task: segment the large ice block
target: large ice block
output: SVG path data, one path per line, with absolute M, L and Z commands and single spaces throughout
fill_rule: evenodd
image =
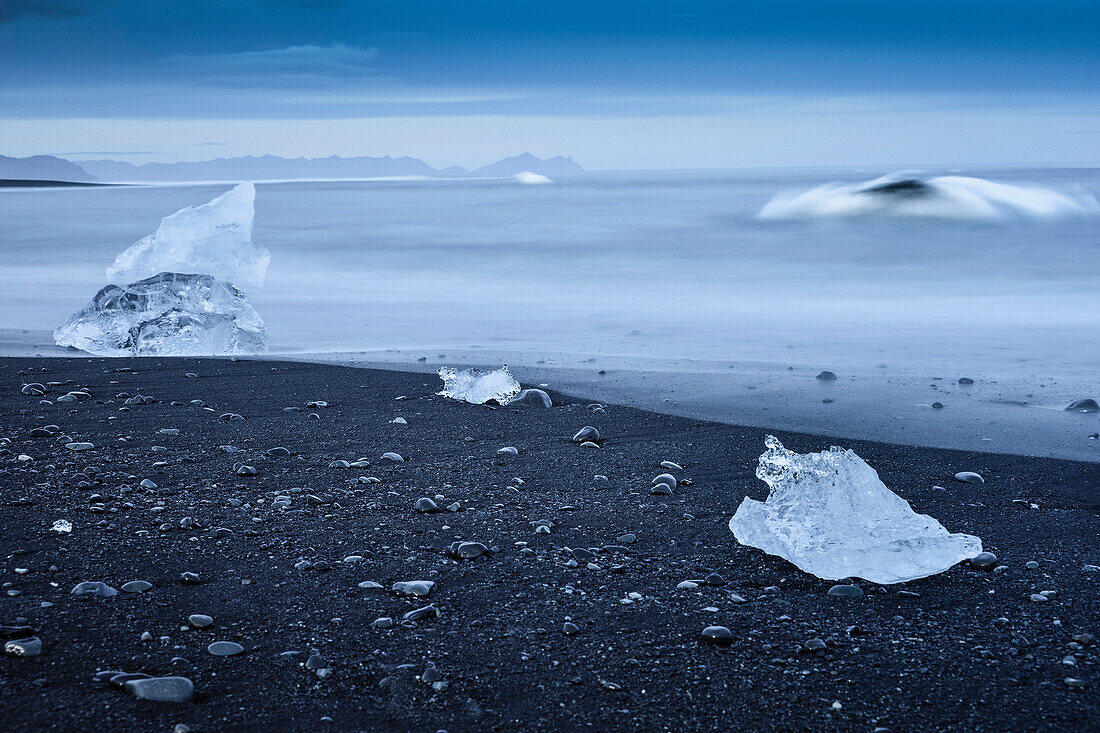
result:
M 506 404 L 520 392 L 520 385 L 505 367 L 486 373 L 476 369 L 465 370 L 460 372 L 450 367 L 443 367 L 438 370 L 438 374 L 445 384 L 439 395 L 476 404 L 483 404 L 490 401 L 495 401 L 502 405 Z
M 266 326 L 242 292 L 232 284 L 218 280 L 209 275 L 171 273 L 165 272 L 125 286 L 107 285 L 82 309 L 54 331 L 55 342 L 62 346 L 71 346 L 93 354 L 107 356 L 154 355 L 222 355 L 264 353 L 267 349 Z
M 803 570 L 824 579 L 861 578 L 881 584 L 893 584 L 937 574 L 983 551 L 979 537 L 949 533 L 935 518 L 914 512 L 906 501 L 885 487 L 874 470 L 852 451 L 835 447 L 822 453 L 798 454 L 786 449 L 775 436 L 766 437 L 767 450 L 760 458 L 756 475 L 771 488 L 765 503 L 745 498 L 728 525 L 739 542 L 788 560 Z
M 118 255 L 112 265 L 107 268 L 107 280 L 114 283 L 131 283 L 164 272 L 209 274 L 218 279 L 246 288 L 257 288 L 262 286 L 270 259 L 268 248 L 251 242 L 254 213 L 255 187 L 250 182 L 239 184 L 229 191 L 203 205 L 185 208 L 163 219 L 156 232 L 143 238 Z

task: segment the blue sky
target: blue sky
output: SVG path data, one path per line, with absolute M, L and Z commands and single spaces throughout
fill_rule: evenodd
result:
M 245 0 L 1 0 L 0 5 L 0 154 L 83 153 L 141 161 L 187 159 L 269 152 L 286 155 L 410 154 L 437 164 L 477 164 L 525 149 L 543 155 L 572 154 L 592 168 L 914 163 L 1100 162 L 1100 4 L 1092 0 L 936 0 L 600 1 Z

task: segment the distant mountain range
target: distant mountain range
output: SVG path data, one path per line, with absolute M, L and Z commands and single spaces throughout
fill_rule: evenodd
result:
M 85 183 L 96 182 L 97 178 L 89 173 L 78 165 L 64 159 L 46 155 L 42 155 L 25 158 L 15 158 L 0 155 L 0 179 L 80 182 Z
M 549 176 L 583 172 L 582 167 L 569 157 L 537 158 L 527 152 L 472 171 L 456 166 L 439 170 L 416 158 L 369 157 L 285 158 L 271 155 L 224 158 L 201 162 L 151 163 L 139 165 L 113 160 L 92 160 L 76 163 L 52 156 L 37 156 L 19 159 L 0 156 L 0 179 L 32 179 L 83 182 L 159 182 L 327 178 L 332 179 L 425 176 L 461 177 L 466 176 L 504 177 L 527 171 Z

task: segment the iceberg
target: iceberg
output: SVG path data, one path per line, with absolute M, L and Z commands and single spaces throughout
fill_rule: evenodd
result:
M 738 542 L 783 558 L 805 571 L 828 581 L 856 577 L 880 584 L 894 584 L 937 574 L 982 552 L 981 539 L 970 535 L 949 533 L 935 518 L 914 512 L 906 501 L 886 487 L 872 468 L 852 451 L 835 447 L 819 453 L 798 454 L 785 448 L 775 436 L 766 436 L 766 452 L 760 457 L 756 475 L 770 487 L 766 502 L 745 498 L 728 524 Z
M 966 176 L 945 176 L 926 178 L 895 174 L 870 181 L 851 185 L 831 183 L 798 194 L 780 193 L 764 206 L 756 217 L 763 220 L 795 220 L 871 218 L 910 218 L 936 220 L 996 221 L 1018 219 L 1045 220 L 1068 216 L 1100 214 L 1100 204 L 1094 196 L 1084 193 L 1075 196 L 1044 188 L 1019 186 Z
M 443 389 L 438 395 L 475 404 L 483 404 L 490 401 L 495 401 L 504 406 L 521 391 L 520 384 L 510 373 L 506 365 L 500 369 L 485 373 L 475 369 L 464 370 L 460 372 L 450 367 L 441 367 L 437 373 L 444 383 Z
M 521 184 L 530 185 L 551 184 L 555 182 L 548 177 L 531 171 L 522 171 L 513 176 L 514 181 Z
M 132 283 L 165 272 L 207 274 L 242 287 L 257 288 L 262 286 L 270 260 L 268 248 L 251 242 L 254 213 L 255 187 L 247 181 L 203 205 L 185 208 L 163 219 L 155 233 L 148 235 L 120 253 L 107 269 L 107 280 L 114 283 Z
M 164 272 L 124 286 L 107 285 L 88 304 L 53 332 L 57 345 L 71 346 L 96 355 L 109 356 L 170 356 L 227 355 L 264 353 L 268 349 L 265 324 L 242 292 L 234 285 L 209 275 Z

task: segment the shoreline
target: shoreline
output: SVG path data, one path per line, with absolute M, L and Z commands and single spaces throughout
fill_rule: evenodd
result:
M 869 440 L 902 445 L 1064 459 L 1100 463 L 1100 440 L 1090 437 L 1100 433 L 1100 414 L 1072 414 L 1062 409 L 1072 401 L 1093 396 L 1095 381 L 1086 376 L 1068 376 L 1058 379 L 1036 376 L 986 377 L 982 370 L 951 375 L 924 365 L 908 370 L 847 370 L 830 362 L 812 367 L 760 362 L 722 362 L 699 360 L 665 360 L 597 355 L 520 352 L 492 348 L 478 349 L 408 348 L 370 351 L 302 352 L 279 351 L 240 359 L 282 360 L 434 374 L 439 367 L 495 369 L 508 363 L 518 379 L 596 401 L 628 405 L 664 414 L 727 424 L 828 436 L 836 441 Z M 0 329 L 0 357 L 76 358 L 78 353 L 55 346 L 48 331 Z M 822 382 L 814 378 L 825 367 L 838 371 L 837 382 Z M 962 375 L 977 379 L 973 385 L 957 384 Z M 932 408 L 938 400 L 945 408 Z
M 30 625 L 43 644 L 40 657 L 0 657 L 0 701 L 17 714 L 13 730 L 93 726 L 127 731 L 186 724 L 194 729 L 295 727 L 331 720 L 337 729 L 560 730 L 592 725 L 601 730 L 721 729 L 734 715 L 743 729 L 978 730 L 1086 725 L 1100 714 L 1096 680 L 1100 659 L 1091 638 L 1100 609 L 1098 464 L 846 440 L 892 490 L 952 531 L 978 535 L 1004 571 L 957 566 L 936 576 L 888 587 L 860 581 L 862 598 L 833 598 L 829 586 L 777 558 L 737 544 L 726 524 L 743 497 L 766 493 L 753 473 L 767 431 L 660 414 L 607 403 L 602 414 L 557 391 L 553 409 L 488 409 L 439 397 L 435 376 L 268 359 L 0 358 L 0 400 L 8 443 L 0 463 L 0 498 L 6 517 L 0 545 L 8 591 L 0 603 L 0 623 Z M 92 680 L 106 669 L 188 677 L 196 694 L 190 703 L 152 703 Z M 47 406 L 18 391 L 24 382 L 68 381 L 45 396 L 86 386 L 92 397 Z M 150 590 L 107 598 L 77 598 L 69 592 L 80 581 L 103 581 L 116 588 L 132 580 L 149 581 Z M 673 496 L 652 495 L 648 489 L 663 460 L 683 465 Z M 30 429 L 49 422 L 92 449 L 68 451 L 63 440 L 31 437 Z M 713 623 L 731 628 L 734 642 L 722 649 L 699 643 L 700 630 Z M 446 549 L 455 541 L 481 542 L 490 552 L 477 560 L 452 560 Z M 429 598 L 404 598 L 388 590 L 396 581 L 433 580 Z M 778 432 L 785 445 L 800 452 L 827 448 L 821 437 Z M 581 448 L 569 439 L 584 424 L 600 429 L 600 449 Z M 217 657 L 206 650 L 214 640 L 241 644 L 240 656 Z M 418 512 L 413 505 L 425 496 L 459 511 Z M 196 612 L 214 618 L 210 628 L 182 630 Z M 985 484 L 954 482 L 957 471 L 978 471 Z M 716 572 L 722 584 L 676 587 Z M 71 534 L 49 531 L 60 517 L 73 522 Z M 150 396 L 154 401 L 126 406 L 122 394 Z M 361 459 L 363 468 L 335 468 L 332 461 Z M 237 462 L 257 468 L 254 476 L 233 473 Z M 199 584 L 180 583 L 182 572 L 198 573 Z M 810 639 L 823 639 L 825 649 L 805 651 Z M 1029 599 L 1044 590 L 1056 591 L 1045 603 Z M 391 450 L 406 459 L 397 464 L 380 457 Z

